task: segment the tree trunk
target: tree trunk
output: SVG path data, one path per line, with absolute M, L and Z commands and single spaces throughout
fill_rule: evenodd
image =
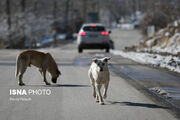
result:
M 8 39 L 10 43 L 12 42 L 11 39 L 11 13 L 10 4 L 10 0 L 6 0 L 6 10 L 7 18 L 8 30 L 9 34 L 8 32 Z

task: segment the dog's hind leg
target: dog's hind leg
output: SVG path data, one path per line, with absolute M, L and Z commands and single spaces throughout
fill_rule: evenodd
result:
M 42 69 L 39 69 L 40 74 L 43 76 L 43 72 Z
M 107 91 L 109 84 L 109 82 L 106 82 L 104 85 L 104 89 L 103 98 L 106 99 L 107 97 Z
M 46 85 L 51 85 L 49 84 L 51 83 L 47 82 L 46 75 L 46 70 L 39 70 L 41 74 L 42 72 L 43 78 L 43 79 Z
M 99 100 L 99 104 L 103 105 L 104 103 L 101 93 L 100 88 L 101 90 L 102 85 L 100 84 L 96 84 L 96 92 L 97 90 L 96 100 Z

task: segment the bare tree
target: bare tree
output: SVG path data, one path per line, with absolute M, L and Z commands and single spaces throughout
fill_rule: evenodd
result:
M 122 9 L 124 9 L 123 5 L 125 4 L 125 1 L 115 0 L 106 0 L 105 5 L 105 7 L 106 5 L 108 9 L 111 14 L 111 18 L 112 16 L 114 20 L 118 23 L 119 20 L 121 16 L 125 15 L 125 12 L 127 12 Z
M 8 36 L 9 41 L 11 42 L 11 13 L 10 4 L 10 0 L 6 0 L 6 11 L 7 17 L 8 31 L 9 35 Z

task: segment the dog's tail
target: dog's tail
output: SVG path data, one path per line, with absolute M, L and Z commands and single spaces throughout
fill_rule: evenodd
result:
M 15 78 L 17 78 L 19 74 L 20 61 L 20 56 L 18 56 L 16 60 L 16 65 Z

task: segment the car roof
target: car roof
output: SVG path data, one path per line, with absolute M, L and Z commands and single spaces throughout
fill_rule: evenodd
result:
M 99 23 L 86 23 L 82 25 L 83 27 L 88 26 L 94 25 L 99 26 L 104 26 L 105 27 L 103 24 Z

